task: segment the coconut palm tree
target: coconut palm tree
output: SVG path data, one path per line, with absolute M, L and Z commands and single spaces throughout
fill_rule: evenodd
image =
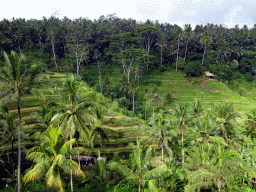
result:
M 190 103 L 191 107 L 192 107 L 192 111 L 194 115 L 195 118 L 198 119 L 199 119 L 204 110 L 203 110 L 202 106 L 201 101 L 196 98 L 195 97 L 195 102 L 194 103 Z
M 149 140 L 157 140 L 159 145 L 159 147 L 161 150 L 161 156 L 160 163 L 162 160 L 162 165 L 163 163 L 164 147 L 168 153 L 172 158 L 173 154 L 171 147 L 168 145 L 168 141 L 172 140 L 172 137 L 168 128 L 170 127 L 170 122 L 168 118 L 167 120 L 166 114 L 167 113 L 162 110 L 160 110 L 159 113 L 156 114 L 155 118 L 152 117 L 149 123 L 152 127 L 152 128 L 150 131 L 150 135 Z
M 180 40 L 184 39 L 182 37 L 182 30 L 180 27 L 178 30 L 177 28 L 178 34 L 177 38 L 178 40 L 178 48 L 177 53 L 176 66 L 176 73 L 177 71 L 178 66 L 177 68 L 178 63 L 177 65 L 179 53 Z
M 209 189 L 213 186 L 215 186 L 219 192 L 225 187 L 227 187 L 235 181 L 242 177 L 244 172 L 242 163 L 240 158 L 238 154 L 232 150 L 224 149 L 224 146 L 220 144 L 214 144 L 212 145 L 208 143 L 204 143 L 196 147 L 195 147 L 189 152 L 188 159 L 186 166 L 192 171 L 187 174 L 188 184 L 185 189 L 186 192 L 194 191 L 197 189 Z
M 162 65 L 162 52 L 165 46 L 166 49 L 167 46 L 166 41 L 163 39 L 162 39 L 157 43 L 156 44 L 159 48 L 161 55 L 161 67 Z
M 183 104 L 177 104 L 174 108 L 169 110 L 172 114 L 173 115 L 176 117 L 177 121 L 181 136 L 181 140 L 182 154 L 182 164 L 184 164 L 184 160 L 185 156 L 184 151 L 184 130 L 188 121 L 189 117 L 189 113 L 190 114 L 187 106 Z
M 198 120 L 197 118 L 194 124 L 195 129 L 196 127 L 196 131 L 200 133 L 203 139 L 203 141 L 208 141 L 210 137 L 210 136 L 214 136 L 215 134 L 216 129 L 218 125 L 216 123 L 210 116 L 208 113 L 203 116 L 201 116 Z
M 94 57 L 97 61 L 98 68 L 99 70 L 99 82 L 101 93 L 102 95 L 102 84 L 101 73 L 100 68 L 99 59 L 101 56 L 101 55 L 98 50 L 99 49 L 96 49 L 94 55 Z
M 216 131 L 221 135 L 224 136 L 222 137 L 226 140 L 227 144 L 233 135 L 237 134 L 237 131 L 233 122 L 235 122 L 237 117 L 240 117 L 240 115 L 236 112 L 232 103 L 227 103 L 227 102 L 225 103 L 218 103 L 212 106 L 212 112 L 215 122 L 219 125 Z
M 195 36 L 195 32 L 191 30 L 193 29 L 191 28 L 193 27 L 190 26 L 186 27 L 186 28 L 183 33 L 183 37 L 188 40 L 187 41 L 186 47 L 184 61 L 186 58 L 187 48 L 189 40 Z
M 251 139 L 254 139 L 256 136 L 256 109 L 252 109 L 249 113 L 246 113 L 247 117 L 246 121 L 244 123 L 246 129 L 245 133 L 246 135 L 251 137 Z
M 0 132 L 2 144 L 6 144 L 7 146 L 7 151 L 10 151 L 8 150 L 9 146 L 10 141 L 11 142 L 12 150 L 12 157 L 13 175 L 14 173 L 14 143 L 17 139 L 17 128 L 14 122 L 16 116 L 15 113 L 9 113 L 9 111 L 7 107 L 6 106 L 2 106 L 1 110 L 0 119 L 0 128 L 1 132 Z M 9 152 L 8 154 L 8 163 L 9 161 Z
M 123 76 L 121 80 L 120 81 L 121 85 L 120 86 L 120 91 L 124 93 L 124 97 L 126 98 L 125 93 L 127 93 L 129 89 L 129 84 L 126 76 Z
M 134 108 L 135 102 L 135 92 L 139 89 L 137 83 L 136 84 L 135 80 L 131 82 L 130 83 L 130 84 L 128 92 L 130 94 L 132 94 L 133 102 L 133 111 L 134 113 L 135 106 Z
M 148 188 L 150 188 L 154 191 L 157 191 L 157 189 L 154 178 L 158 177 L 166 171 L 167 171 L 167 166 L 165 165 L 155 168 L 151 170 L 149 169 L 150 165 L 150 161 L 152 157 L 151 153 L 152 149 L 150 146 L 143 154 L 143 150 L 139 141 L 137 139 L 137 148 L 133 150 L 133 152 L 130 156 L 131 163 L 131 167 L 130 168 L 115 161 L 110 161 L 108 165 L 108 168 L 113 169 L 115 169 L 122 173 L 122 174 L 125 178 L 119 182 L 115 189 L 116 190 L 118 186 L 124 182 L 130 182 L 137 183 L 138 185 L 138 191 L 140 192 L 141 191 L 141 187 L 147 180 L 148 182 Z
M 65 184 L 63 180 L 65 175 L 71 172 L 73 175 L 80 176 L 84 177 L 84 173 L 80 169 L 77 163 L 71 159 L 67 158 L 72 154 L 76 154 L 79 150 L 81 153 L 82 149 L 78 148 L 69 149 L 75 142 L 75 138 L 65 142 L 65 138 L 63 138 L 62 129 L 56 129 L 50 126 L 45 133 L 40 136 L 41 142 L 40 146 L 36 146 L 30 149 L 27 153 L 27 159 L 33 161 L 36 165 L 24 175 L 24 180 L 25 184 L 31 181 L 41 180 L 39 179 L 45 178 L 46 182 L 46 186 L 48 190 L 55 191 L 55 190 L 63 192 L 65 191 Z
M 157 102 L 158 104 L 158 102 L 163 100 L 157 93 L 157 88 L 158 90 L 157 86 L 155 86 L 150 90 L 151 91 L 144 96 L 149 98 L 146 103 L 148 105 L 153 105 L 153 119 L 154 117 L 154 109 Z
M 57 113 L 53 118 L 52 120 L 52 124 L 56 126 L 59 125 L 65 134 L 66 138 L 72 139 L 74 135 L 75 131 L 77 131 L 86 138 L 89 138 L 89 131 L 87 125 L 89 120 L 89 116 L 86 112 L 86 108 L 88 108 L 89 104 L 81 98 L 81 92 L 87 90 L 87 85 L 77 80 L 75 76 L 71 74 L 68 78 L 64 79 L 64 89 L 61 100 L 62 102 L 61 108 L 61 112 Z M 73 192 L 72 172 L 70 172 L 71 176 L 71 191 Z M 70 149 L 72 149 L 72 144 L 71 142 Z M 72 157 L 70 154 L 70 159 L 71 161 Z
M 35 91 L 35 89 L 31 89 L 32 82 L 38 80 L 39 75 L 35 75 L 30 71 L 36 66 L 31 64 L 24 64 L 25 57 L 22 53 L 18 54 L 14 51 L 11 51 L 11 54 L 9 55 L 5 52 L 3 53 L 5 61 L 4 66 L 0 70 L 0 79 L 4 85 L 1 88 L 0 95 L 1 99 L 0 100 L 0 107 L 6 103 L 10 100 L 16 100 L 17 109 L 18 123 L 18 192 L 20 192 L 20 180 L 21 160 L 21 110 L 20 112 L 21 106 L 21 98 L 24 92 L 28 92 L 30 91 L 34 93 L 40 93 L 40 91 Z M 39 95 L 44 99 L 43 93 Z
M 117 133 L 106 126 L 104 126 L 108 123 L 108 119 L 105 118 L 106 113 L 107 111 L 105 107 L 98 105 L 94 106 L 89 109 L 89 113 L 91 116 L 92 117 L 89 125 L 90 135 L 89 141 L 92 148 L 96 142 L 98 145 L 98 156 L 100 159 L 100 147 L 102 147 L 106 140 L 107 141 L 110 134 L 115 134 Z
M 211 44 L 212 40 L 211 37 L 208 36 L 208 31 L 205 31 L 205 32 L 201 34 L 200 43 L 204 45 L 205 46 L 202 60 L 202 65 L 203 67 L 203 63 L 206 50 L 206 47 Z

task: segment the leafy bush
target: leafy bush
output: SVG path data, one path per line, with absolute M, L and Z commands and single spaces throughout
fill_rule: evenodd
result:
M 192 62 L 188 62 L 188 63 L 185 67 L 185 72 L 188 77 L 198 77 L 203 75 L 203 71 L 200 61 L 196 61 Z
M 124 97 L 120 98 L 118 100 L 119 107 L 121 107 L 129 109 L 132 107 L 132 104 L 129 99 L 128 99 Z
M 253 75 L 252 76 L 250 72 L 246 72 L 245 76 L 245 80 L 249 82 L 253 81 L 254 78 Z
M 155 80 L 155 84 L 158 86 L 162 86 L 161 85 L 162 82 L 158 80 Z
M 167 92 L 165 96 L 167 102 L 169 105 L 172 101 L 172 96 L 171 92 Z

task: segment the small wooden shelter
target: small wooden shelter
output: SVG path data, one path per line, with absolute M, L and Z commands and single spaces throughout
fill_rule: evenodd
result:
M 209 79 L 214 79 L 215 77 L 215 75 L 214 74 L 209 72 L 210 71 L 205 71 L 204 74 L 205 72 L 205 77 Z

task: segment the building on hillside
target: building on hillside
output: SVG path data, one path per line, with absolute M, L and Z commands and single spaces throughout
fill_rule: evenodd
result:
M 205 71 L 204 74 L 205 72 L 205 77 L 209 79 L 215 79 L 215 75 L 214 74 L 209 72 L 210 71 Z

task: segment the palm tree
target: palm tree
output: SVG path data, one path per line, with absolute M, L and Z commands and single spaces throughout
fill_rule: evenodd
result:
M 182 155 L 182 164 L 184 164 L 184 155 L 185 157 L 184 150 L 184 130 L 188 120 L 189 112 L 187 106 L 186 106 L 183 104 L 177 104 L 174 109 L 170 109 L 169 111 L 175 116 L 178 122 L 179 130 L 180 128 L 181 139 Z
M 203 67 L 203 63 L 206 50 L 206 47 L 211 44 L 212 40 L 211 37 L 208 36 L 208 31 L 205 31 L 205 32 L 201 34 L 200 43 L 204 45 L 205 45 L 203 56 L 202 61 L 202 65 Z
M 247 118 L 244 124 L 246 129 L 245 134 L 246 132 L 246 135 L 251 137 L 252 141 L 256 136 L 256 109 L 252 109 L 249 113 L 246 113 L 247 117 Z
M 1 138 L 3 139 L 1 139 L 3 143 L 7 144 L 7 149 L 8 151 L 9 142 L 11 142 L 12 148 L 12 157 L 13 175 L 14 173 L 14 142 L 17 138 L 17 129 L 14 123 L 15 115 L 16 117 L 15 113 L 9 113 L 9 111 L 7 107 L 6 106 L 2 106 L 1 110 L 0 119 L 0 123 L 1 133 L 0 133 L 2 137 Z M 9 152 L 8 154 L 8 163 L 9 161 Z
M 178 38 L 177 36 L 178 42 L 178 48 L 177 53 L 176 66 L 176 73 L 177 71 L 177 66 L 178 58 L 179 50 L 180 40 L 182 40 L 182 30 L 180 27 L 178 30 Z
M 106 92 L 107 92 L 112 89 L 112 84 L 110 79 L 108 75 L 107 77 L 106 75 L 103 87 Z
M 162 65 L 162 54 L 163 48 L 167 46 L 166 41 L 163 39 L 161 39 L 160 42 L 156 43 L 156 44 L 159 48 L 161 55 L 161 67 Z
M 138 89 L 138 87 L 135 81 L 132 81 L 130 84 L 128 93 L 131 94 L 132 94 L 133 102 L 133 113 L 135 108 L 135 106 L 134 108 L 135 98 L 135 93 Z
M 157 102 L 162 101 L 162 99 L 157 93 L 157 89 L 158 89 L 155 85 L 150 91 L 149 93 L 145 95 L 145 97 L 149 97 L 148 101 L 145 103 L 148 105 L 153 105 L 153 119 L 154 117 L 154 110 L 156 103 L 159 103 Z
M 150 161 L 152 157 L 151 153 L 152 149 L 150 146 L 143 154 L 143 149 L 142 149 L 139 141 L 137 141 L 137 148 L 133 150 L 133 152 L 130 156 L 131 163 L 131 167 L 130 168 L 119 163 L 115 161 L 110 161 L 108 165 L 109 169 L 117 169 L 125 178 L 119 182 L 118 186 L 117 184 L 115 191 L 119 185 L 124 182 L 127 181 L 137 182 L 139 192 L 141 191 L 141 187 L 147 180 L 148 182 L 148 187 L 156 190 L 152 190 L 157 192 L 157 188 L 155 184 L 155 180 L 152 178 L 157 178 L 161 174 L 168 170 L 166 165 L 165 165 L 149 170 L 150 165 Z
M 85 138 L 89 138 L 89 131 L 87 125 L 89 116 L 88 113 L 86 113 L 85 109 L 89 107 L 89 104 L 82 100 L 81 97 L 81 92 L 87 90 L 87 86 L 83 83 L 78 81 L 74 75 L 70 75 L 68 78 L 64 79 L 64 91 L 62 97 L 62 102 L 65 104 L 62 104 L 62 108 L 60 113 L 58 113 L 53 117 L 52 122 L 53 125 L 60 125 L 67 138 L 72 139 L 76 130 L 80 132 L 82 136 L 83 134 Z M 71 176 L 71 191 L 73 192 L 72 172 L 70 172 Z M 69 148 L 72 149 L 72 143 Z M 70 154 L 70 159 L 71 161 L 72 157 Z
M 17 54 L 17 53 L 13 51 L 12 50 L 10 55 L 9 55 L 5 52 L 4 51 L 5 64 L 0 70 L 0 78 L 3 84 L 2 89 L 0 93 L 1 98 L 0 102 L 0 106 L 1 106 L 9 101 L 9 100 L 14 99 L 16 100 L 18 115 L 18 192 L 20 192 L 20 181 L 21 159 L 21 113 L 20 108 L 21 110 L 21 98 L 24 92 L 27 91 L 34 91 L 34 89 L 31 89 L 30 84 L 34 80 L 36 80 L 37 75 L 33 76 L 30 70 L 34 67 L 35 67 L 35 65 L 29 64 L 24 64 L 25 58 L 26 57 L 22 54 Z M 43 97 L 42 93 L 41 96 Z
M 126 98 L 125 93 L 127 93 L 129 89 L 129 84 L 127 80 L 127 77 L 125 76 L 124 75 L 120 81 L 121 85 L 120 86 L 120 91 L 124 93 L 124 97 Z
M 94 57 L 97 61 L 99 72 L 99 82 L 101 93 L 102 95 L 102 84 L 101 81 L 102 83 L 101 77 L 101 73 L 100 68 L 99 59 L 101 56 L 101 55 L 98 50 L 97 48 L 94 54 Z
M 202 116 L 198 119 L 197 118 L 194 125 L 196 129 L 201 135 L 203 139 L 203 141 L 208 141 L 211 135 L 212 137 L 215 133 L 215 129 L 216 131 L 217 126 L 216 122 L 210 117 L 210 114 L 204 114 L 206 115 Z
M 105 144 L 105 141 L 108 141 L 109 134 L 116 134 L 116 132 L 105 126 L 103 125 L 106 125 L 108 121 L 109 120 L 105 118 L 106 112 L 106 108 L 102 106 L 98 105 L 94 106 L 96 107 L 91 107 L 89 110 L 89 114 L 94 118 L 91 118 L 91 121 L 89 125 L 90 129 L 90 137 L 88 141 L 92 147 L 95 142 L 97 142 L 98 146 L 98 156 L 100 159 L 100 146 L 102 147 L 103 144 Z
M 220 129 L 219 132 L 219 134 L 223 136 L 223 137 L 226 141 L 228 143 L 231 138 L 232 134 L 234 136 L 236 133 L 235 125 L 233 123 L 239 115 L 235 110 L 233 104 L 231 103 L 225 103 L 223 104 L 220 103 L 216 104 L 212 107 L 213 111 L 213 115 L 215 120 L 217 124 L 219 124 L 218 128 Z
M 242 47 L 243 46 L 238 46 L 235 48 L 235 52 L 237 55 L 237 61 L 238 59 L 238 58 L 242 56 L 244 51 Z
M 107 161 L 105 157 L 104 158 L 97 161 L 95 166 L 93 166 L 91 167 L 92 171 L 87 172 L 86 175 L 86 180 L 90 182 L 90 185 L 94 186 L 96 189 L 99 188 L 100 188 L 100 191 L 104 191 L 104 187 L 107 185 L 107 181 L 109 180 L 110 173 L 107 169 Z
M 160 148 L 162 153 L 160 157 L 161 157 L 160 163 L 162 160 L 162 165 L 163 163 L 163 156 L 164 152 L 163 149 L 165 148 L 170 156 L 171 156 L 172 158 L 173 154 L 171 147 L 168 145 L 168 141 L 171 140 L 170 133 L 168 129 L 168 128 L 170 124 L 169 120 L 166 117 L 166 112 L 165 112 L 162 110 L 160 110 L 159 113 L 156 114 L 155 118 L 151 118 L 149 124 L 152 125 L 152 128 L 150 132 L 150 139 L 149 140 L 153 139 L 158 141 L 159 147 Z
M 82 149 L 80 148 L 75 148 L 71 150 L 70 147 L 75 143 L 75 139 L 72 139 L 66 142 L 63 137 L 61 129 L 56 129 L 50 126 L 45 133 L 40 136 L 41 142 L 40 146 L 36 146 L 30 149 L 27 153 L 27 159 L 33 161 L 36 165 L 24 175 L 24 180 L 25 184 L 31 181 L 39 180 L 45 177 L 46 182 L 46 186 L 48 190 L 55 190 L 63 192 L 65 191 L 65 184 L 63 181 L 65 174 L 69 174 L 71 171 L 73 175 L 80 176 L 84 177 L 84 173 L 80 169 L 77 163 L 71 159 L 67 158 L 72 154 L 76 154 L 79 150 L 81 153 Z
M 238 154 L 234 154 L 234 151 L 230 150 L 225 150 L 224 147 L 219 144 L 214 144 L 212 145 L 208 143 L 204 143 L 199 146 L 194 148 L 189 152 L 188 161 L 186 165 L 191 171 L 187 176 L 188 184 L 185 189 L 186 192 L 194 191 L 197 189 L 209 189 L 213 186 L 215 186 L 219 192 L 225 187 L 227 187 L 235 181 L 242 177 L 244 172 L 242 164 Z
M 195 102 L 194 103 L 190 103 L 190 104 L 192 107 L 192 112 L 194 113 L 194 117 L 197 119 L 199 119 L 204 110 L 203 111 L 201 101 L 195 98 Z
M 195 36 L 195 32 L 191 30 L 193 29 L 191 28 L 193 27 L 190 26 L 186 27 L 186 28 L 183 33 L 183 37 L 188 40 L 187 41 L 186 47 L 184 61 L 186 58 L 187 48 L 189 40 Z

